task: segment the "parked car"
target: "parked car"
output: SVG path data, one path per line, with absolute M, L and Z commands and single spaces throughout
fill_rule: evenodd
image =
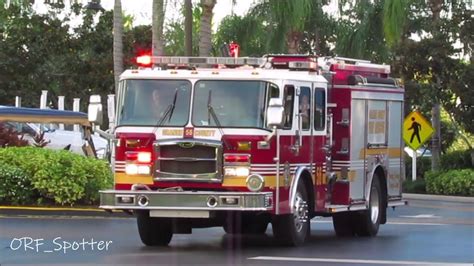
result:
M 55 123 L 36 123 L 36 121 L 41 119 L 30 119 L 35 120 L 35 123 L 31 122 L 17 121 L 18 120 L 22 120 L 23 117 L 33 116 L 27 112 L 38 112 L 47 111 L 37 109 L 29 108 L 11 109 L 14 107 L 0 106 L 0 110 L 5 114 L 8 109 L 17 110 L 26 110 L 24 115 L 20 112 L 16 113 L 17 120 L 11 119 L 4 121 L 0 121 L 4 125 L 15 130 L 24 136 L 24 139 L 33 145 L 40 137 L 43 133 L 43 141 L 46 143 L 45 148 L 56 149 L 66 149 L 79 154 L 84 154 L 83 147 L 85 143 L 82 131 L 74 131 L 58 129 Z M 92 134 L 92 139 L 98 158 L 106 158 L 108 147 L 108 141 L 104 138 L 96 134 Z M 65 114 L 60 112 L 72 113 L 74 112 L 51 110 L 52 112 L 49 116 L 58 111 L 58 116 Z M 87 116 L 84 117 L 87 121 Z

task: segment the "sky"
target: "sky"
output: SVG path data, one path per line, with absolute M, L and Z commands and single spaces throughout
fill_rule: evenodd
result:
M 246 13 L 250 7 L 255 1 L 253 0 L 237 0 L 234 6 L 232 4 L 233 0 L 218 0 L 214 9 L 213 26 L 214 31 L 222 19 L 226 16 L 232 14 L 232 12 L 237 15 L 242 15 Z M 122 0 L 122 7 L 126 14 L 130 14 L 134 15 L 135 19 L 134 25 L 147 24 L 151 25 L 152 11 L 152 0 Z M 181 16 L 180 12 L 182 0 L 178 1 L 174 0 L 167 0 L 168 3 L 166 11 L 166 18 L 168 21 L 172 19 L 178 18 Z M 102 0 L 101 3 L 105 9 L 113 9 L 114 0 Z M 193 0 L 193 5 L 197 5 L 199 1 Z
M 121 0 L 122 8 L 125 14 L 134 16 L 134 26 L 139 25 L 151 25 L 152 15 L 152 0 Z M 235 0 L 236 4 L 232 5 L 233 0 L 218 0 L 214 9 L 213 24 L 213 30 L 216 30 L 220 22 L 224 17 L 233 13 L 240 16 L 246 13 L 249 9 L 257 0 Z M 165 15 L 166 15 L 166 21 L 168 21 L 179 18 L 181 16 L 180 11 L 183 0 L 166 0 L 168 3 Z M 43 3 L 43 1 L 35 1 L 34 9 L 39 13 L 46 12 L 46 7 Z M 112 10 L 114 5 L 114 0 L 101 0 L 101 5 L 107 10 Z M 85 5 L 90 1 L 88 0 L 77 0 Z M 193 4 L 194 5 L 198 4 L 199 0 L 192 0 Z

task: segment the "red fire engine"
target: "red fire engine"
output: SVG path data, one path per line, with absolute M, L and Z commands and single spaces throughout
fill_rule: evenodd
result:
M 192 233 L 192 228 L 222 226 L 227 233 L 264 234 L 270 222 L 276 239 L 287 245 L 301 245 L 310 235 L 310 220 L 316 216 L 332 216 L 335 232 L 341 236 L 376 236 L 380 225 L 387 222 L 386 208 L 405 204 L 401 197 L 401 183 L 404 170 L 402 152 L 401 128 L 403 116 L 404 89 L 393 79 L 389 77 L 390 67 L 365 61 L 345 58 L 319 58 L 295 55 L 269 55 L 262 58 L 227 58 L 157 57 L 150 61 L 143 58 L 137 61 L 151 63 L 144 67 L 125 71 L 121 76 L 116 105 L 116 125 L 113 131 L 112 163 L 115 176 L 114 189 L 101 191 L 101 208 L 108 210 L 122 210 L 136 214 L 140 238 L 145 245 L 167 245 L 175 233 Z

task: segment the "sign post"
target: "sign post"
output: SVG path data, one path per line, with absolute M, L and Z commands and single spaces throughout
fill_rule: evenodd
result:
M 412 180 L 415 181 L 416 179 L 416 164 L 417 150 L 428 140 L 429 140 L 434 131 L 429 121 L 428 121 L 417 111 L 412 111 L 405 119 L 403 125 L 403 138 L 408 146 L 413 150 L 412 161 Z

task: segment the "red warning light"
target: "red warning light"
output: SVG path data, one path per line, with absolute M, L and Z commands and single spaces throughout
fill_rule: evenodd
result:
M 136 63 L 140 66 L 146 67 L 150 67 L 152 64 L 152 57 L 149 55 L 141 55 L 143 56 L 138 56 L 136 59 Z
M 240 47 L 237 43 L 231 42 L 229 45 L 230 56 L 233 57 L 239 57 Z

